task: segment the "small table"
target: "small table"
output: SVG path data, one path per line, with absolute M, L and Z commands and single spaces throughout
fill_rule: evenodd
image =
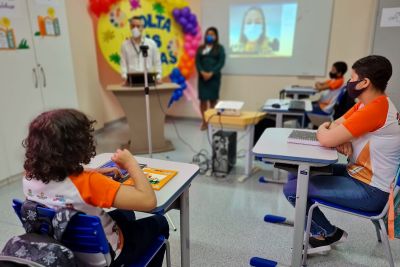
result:
M 176 209 L 180 210 L 180 218 L 181 266 L 185 267 L 190 266 L 190 257 L 189 212 L 189 188 L 193 180 L 199 172 L 199 168 L 197 165 L 177 162 L 167 161 L 149 158 L 135 157 L 138 162 L 143 164 L 147 164 L 147 166 L 163 169 L 177 170 L 178 172 L 176 176 L 172 179 L 160 190 L 155 192 L 157 200 L 157 207 L 150 213 L 163 215 L 168 211 L 172 209 Z M 96 168 L 111 160 L 113 153 L 106 153 L 95 156 L 87 166 L 90 168 Z
M 241 182 L 245 181 L 251 174 L 252 170 L 253 156 L 251 150 L 253 146 L 254 138 L 254 129 L 256 124 L 261 120 L 266 117 L 266 112 L 258 112 L 242 111 L 240 116 L 234 116 L 218 115 L 216 109 L 210 109 L 205 112 L 204 116 L 206 121 L 208 122 L 209 131 L 208 134 L 211 141 L 213 134 L 216 129 L 220 129 L 221 124 L 223 128 L 229 130 L 243 132 L 247 137 L 247 141 L 248 147 L 246 152 L 245 161 L 245 174 L 237 179 Z
M 308 188 L 310 167 L 320 167 L 335 164 L 338 160 L 337 150 L 330 149 L 317 146 L 305 145 L 288 143 L 287 141 L 292 129 L 279 128 L 267 128 L 253 149 L 253 153 L 257 156 L 274 163 L 279 163 L 290 164 L 298 166 L 298 172 L 296 196 L 295 216 L 294 225 L 293 248 L 291 264 L 292 267 L 301 266 L 304 236 L 306 209 L 306 205 L 308 193 Z
M 131 148 L 130 146 L 130 151 L 135 154 L 144 154 L 148 153 L 148 145 L 147 132 L 145 95 L 143 87 L 131 87 L 123 85 L 109 85 L 107 88 L 108 91 L 112 91 L 120 103 L 125 113 L 129 127 Z M 150 92 L 149 96 L 150 102 L 152 137 L 153 153 L 175 150 L 171 142 L 165 138 L 164 129 L 167 106 L 172 93 L 175 89 L 179 88 L 179 84 L 169 83 L 163 83 L 155 87 L 150 85 Z
M 308 87 L 295 86 L 291 86 L 283 89 L 283 92 L 286 94 L 292 94 L 294 99 L 296 100 L 299 99 L 299 95 L 305 95 L 310 96 L 315 94 L 319 92 L 314 88 Z
M 282 128 L 283 126 L 283 116 L 285 115 L 302 117 L 303 118 L 303 122 L 304 124 L 304 120 L 305 112 L 310 112 L 314 109 L 312 109 L 312 104 L 310 100 L 295 100 L 296 101 L 304 101 L 305 103 L 305 110 L 303 111 L 290 111 L 289 108 L 290 102 L 294 100 L 290 99 L 268 99 L 265 103 L 263 107 L 263 111 L 267 112 L 269 114 L 275 114 L 276 116 L 276 127 L 278 128 Z M 279 108 L 275 108 L 271 105 L 278 104 L 281 106 Z

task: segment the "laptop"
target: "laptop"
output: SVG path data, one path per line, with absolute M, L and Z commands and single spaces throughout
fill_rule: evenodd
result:
M 140 87 L 145 86 L 144 73 L 142 72 L 136 72 L 134 73 L 128 73 L 127 78 L 126 85 L 132 87 Z M 156 82 L 157 73 L 155 72 L 149 72 L 150 73 L 147 73 L 149 87 L 151 85 L 154 85 Z
M 297 111 L 304 112 L 305 110 L 305 102 L 301 100 L 291 100 L 288 108 L 289 111 Z

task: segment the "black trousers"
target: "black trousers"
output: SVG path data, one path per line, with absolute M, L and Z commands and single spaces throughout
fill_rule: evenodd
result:
M 123 266 L 124 264 L 128 264 L 138 260 L 146 253 L 148 249 L 161 234 L 167 239 L 169 238 L 169 226 L 165 217 L 160 215 L 154 215 L 150 217 L 138 220 L 135 220 L 134 213 L 130 211 L 129 212 L 116 210 L 109 213 L 112 218 L 116 221 L 122 232 L 124 237 L 124 242 L 121 254 L 115 259 L 111 265 L 112 267 Z M 165 250 L 165 245 L 156 255 L 148 266 L 151 267 L 158 267 L 162 266 Z

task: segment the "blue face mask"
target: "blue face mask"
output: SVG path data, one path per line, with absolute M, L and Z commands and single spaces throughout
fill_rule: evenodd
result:
M 245 24 L 244 27 L 244 34 L 248 41 L 253 42 L 257 41 L 261 36 L 263 29 L 263 25 L 261 24 Z
M 207 44 L 211 44 L 214 43 L 215 40 L 213 36 L 209 35 L 207 35 L 206 38 L 206 42 Z

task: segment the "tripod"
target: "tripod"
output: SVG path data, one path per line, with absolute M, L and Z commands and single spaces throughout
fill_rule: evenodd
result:
M 152 136 L 150 112 L 149 86 L 148 81 L 148 75 L 147 62 L 148 52 L 149 46 L 145 45 L 141 45 L 140 48 L 140 52 L 141 50 L 144 60 L 144 90 L 145 94 L 146 112 L 146 116 L 147 128 L 149 157 L 152 158 Z M 166 212 L 165 214 L 166 218 L 167 218 L 175 232 L 177 229 L 172 220 Z

